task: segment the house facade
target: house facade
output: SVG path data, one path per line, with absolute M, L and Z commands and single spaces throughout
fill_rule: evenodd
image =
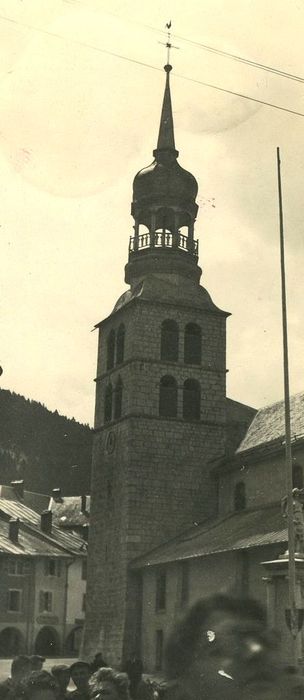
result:
M 10 656 L 20 653 L 39 653 L 46 656 L 54 656 L 62 654 L 72 655 L 78 653 L 85 612 L 86 566 L 86 542 L 76 534 L 64 533 L 52 523 L 52 513 L 47 509 L 40 515 L 20 502 L 0 497 L 0 656 Z

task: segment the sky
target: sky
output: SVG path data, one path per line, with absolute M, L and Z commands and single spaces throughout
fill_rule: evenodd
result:
M 0 1 L 0 233 L 1 239 L 0 340 L 1 385 L 82 422 L 93 423 L 97 340 L 94 325 L 110 313 L 118 296 L 125 290 L 124 269 L 133 222 L 130 213 L 133 178 L 137 171 L 150 163 L 156 143 L 164 84 L 165 23 L 172 20 L 172 62 L 171 85 L 176 140 L 180 164 L 194 174 L 199 184 L 196 236 L 200 242 L 200 263 L 203 268 L 202 284 L 207 288 L 215 303 L 232 314 L 227 323 L 227 396 L 258 408 L 283 398 L 282 348 L 276 146 L 281 150 L 288 305 L 291 394 L 304 390 L 304 345 L 303 304 L 304 293 L 303 200 L 304 118 L 201 85 L 205 82 L 304 114 L 304 84 L 205 50 L 203 44 L 304 78 L 303 59 L 304 3 L 299 0 L 171 0 L 7 0 Z

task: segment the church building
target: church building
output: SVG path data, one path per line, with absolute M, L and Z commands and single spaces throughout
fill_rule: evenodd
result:
M 198 208 L 196 201 L 198 186 L 194 176 L 180 166 L 175 143 L 170 88 L 170 65 L 165 65 L 166 79 L 158 139 L 152 164 L 142 169 L 135 177 L 133 185 L 132 215 L 134 219 L 134 234 L 130 237 L 128 261 L 125 268 L 125 280 L 131 287 L 118 300 L 110 316 L 99 323 L 99 342 L 96 385 L 95 435 L 94 440 L 87 604 L 84 648 L 87 655 L 102 647 L 111 662 L 122 658 L 132 648 L 141 646 L 140 577 L 128 567 L 132 560 L 180 533 L 195 522 L 200 522 L 216 514 L 218 497 L 216 483 L 210 474 L 214 461 L 226 455 L 227 443 L 239 442 L 255 411 L 226 399 L 226 320 L 230 313 L 216 307 L 206 289 L 200 285 L 201 269 L 198 264 L 198 243 L 194 229 Z
M 280 430 L 268 425 L 270 433 L 263 436 L 264 419 L 252 408 L 226 397 L 226 321 L 230 313 L 217 307 L 200 281 L 202 271 L 198 263 L 199 243 L 195 233 L 198 185 L 194 176 L 179 164 L 175 141 L 170 89 L 171 65 L 165 65 L 165 86 L 157 145 L 152 163 L 138 172 L 134 179 L 131 211 L 134 221 L 134 231 L 130 237 L 125 279 L 130 288 L 121 295 L 109 316 L 96 325 L 99 330 L 92 479 L 86 617 L 82 653 L 89 659 L 99 650 L 116 668 L 133 650 L 143 658 L 146 670 L 162 670 L 164 644 L 174 619 L 199 597 L 220 590 L 246 592 L 263 600 L 272 595 L 262 578 L 271 579 L 272 573 L 263 572 L 261 562 L 271 560 L 286 548 L 286 526 L 280 519 L 278 502 L 284 493 L 284 481 L 277 479 L 278 459 L 269 471 L 275 490 L 272 494 L 265 480 L 265 466 L 259 470 L 255 462 L 273 460 L 273 451 L 261 450 L 262 444 L 276 440 L 281 451 Z M 253 427 L 256 420 L 260 427 L 258 431 Z

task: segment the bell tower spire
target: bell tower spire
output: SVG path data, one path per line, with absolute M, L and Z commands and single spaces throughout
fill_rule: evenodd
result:
M 167 64 L 163 67 L 166 73 L 166 81 L 160 123 L 157 147 L 153 154 L 156 158 L 159 151 L 168 150 L 174 151 L 177 157 L 178 153 L 175 149 L 174 128 L 171 97 L 170 86 L 170 72 L 172 68 L 171 64 Z
M 133 287 L 148 274 L 155 272 L 169 274 L 178 274 L 198 282 L 202 272 L 198 264 L 198 241 L 194 239 L 194 226 L 198 209 L 196 202 L 198 187 L 195 177 L 180 166 L 177 160 L 179 154 L 175 147 L 174 127 L 170 85 L 171 64 L 167 63 L 164 67 L 166 78 L 161 114 L 157 146 L 153 153 L 154 159 L 152 164 L 138 172 L 133 183 L 133 198 L 131 212 L 134 219 L 134 235 L 130 238 L 128 262 L 125 269 L 125 281 Z M 172 48 L 168 39 L 166 46 Z

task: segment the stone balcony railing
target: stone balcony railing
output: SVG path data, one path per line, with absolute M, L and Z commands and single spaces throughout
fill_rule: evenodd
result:
M 182 251 L 192 256 L 196 259 L 198 259 L 198 240 L 193 240 L 187 236 L 184 235 L 179 232 L 173 233 L 166 231 L 164 232 L 156 232 L 154 233 L 148 232 L 130 238 L 129 247 L 129 254 L 130 256 L 145 250 L 154 249 L 168 249 Z

